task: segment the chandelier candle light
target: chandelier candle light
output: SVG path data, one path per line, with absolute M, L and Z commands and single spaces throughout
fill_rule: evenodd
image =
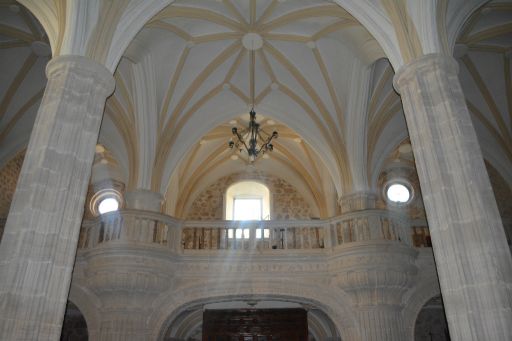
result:
M 247 153 L 249 162 L 252 163 L 261 155 L 265 154 L 265 152 L 273 150 L 273 145 L 271 142 L 273 139 L 278 137 L 278 131 L 273 131 L 271 135 L 260 129 L 260 124 L 256 122 L 256 114 L 253 108 L 251 109 L 249 127 L 239 132 L 237 127 L 232 127 L 232 133 L 235 137 L 230 140 L 228 144 L 230 149 L 236 148 L 241 154 L 245 150 Z

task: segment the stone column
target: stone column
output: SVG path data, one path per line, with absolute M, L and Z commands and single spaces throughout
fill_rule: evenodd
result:
M 493 341 L 512 340 L 512 260 L 475 131 L 472 124 L 457 74 L 458 68 L 456 61 L 450 57 L 439 55 L 426 55 L 401 68 L 395 76 L 395 88 L 400 91 L 414 153 L 431 235 L 436 263 L 450 331 L 451 339 L 463 341 L 480 340 Z
M 103 66 L 84 57 L 76 56 L 61 56 L 53 59 L 47 66 L 48 83 L 35 122 L 0 247 L 0 340 L 59 340 L 75 256 L 80 226 L 95 147 L 98 136 L 106 98 L 112 93 L 115 83 L 111 73 Z

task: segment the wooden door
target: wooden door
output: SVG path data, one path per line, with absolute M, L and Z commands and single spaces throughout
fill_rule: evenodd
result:
M 242 310 L 206 310 L 203 314 L 203 341 L 307 341 L 308 336 L 307 319 L 307 312 L 303 309 L 244 309 Z

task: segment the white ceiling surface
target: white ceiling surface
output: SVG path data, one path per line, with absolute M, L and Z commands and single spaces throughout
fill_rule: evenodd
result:
M 49 57 L 32 48 L 34 42 L 45 41 L 44 33 L 39 25 L 35 25 L 33 16 L 21 6 L 13 4 L 7 6 L 0 6 L 0 24 L 2 28 L 0 32 L 0 144 L 0 167 L 28 143 L 28 139 L 39 104 L 42 90 L 46 83 L 44 69 Z
M 180 172 L 180 189 L 192 188 L 194 196 L 209 183 L 235 169 L 245 168 L 243 160 L 232 161 L 224 150 L 222 155 L 226 160 L 218 165 L 220 171 L 211 171 L 196 184 L 194 179 L 186 179 L 195 174 L 193 170 L 209 167 L 204 159 L 226 144 L 230 136 L 230 120 L 248 113 L 252 99 L 251 84 L 254 84 L 255 108 L 259 117 L 280 122 L 294 131 L 287 136 L 282 134 L 275 144 L 276 150 L 269 160 L 256 162 L 256 166 L 284 178 L 304 178 L 295 186 L 308 197 L 314 196 L 313 192 L 322 192 L 325 183 L 334 185 L 341 194 L 342 188 L 341 159 L 337 150 L 347 135 L 345 122 L 351 119 L 348 104 L 353 92 L 354 69 L 367 69 L 375 59 L 384 55 L 368 32 L 354 21 L 352 17 L 337 5 L 324 1 L 297 1 L 277 2 L 273 10 L 267 7 L 273 1 L 256 1 L 256 23 L 250 28 L 251 17 L 250 1 L 217 2 L 217 1 L 176 1 L 171 7 L 181 13 L 182 17 L 166 17 L 164 12 L 142 30 L 129 48 L 117 71 L 129 90 L 133 101 L 137 99 L 133 83 L 134 66 L 150 60 L 152 66 L 146 70 L 154 74 L 156 110 L 149 110 L 143 115 L 161 115 L 160 127 L 174 119 L 182 125 L 147 134 L 153 136 L 175 134 L 174 140 L 163 148 L 168 151 L 159 190 L 166 193 L 172 175 L 185 163 L 190 169 Z M 251 79 L 251 52 L 243 47 L 241 39 L 248 30 L 262 35 L 265 46 L 254 53 L 254 80 Z M 201 138 L 215 127 L 222 124 L 224 133 L 201 147 L 193 161 L 187 162 L 191 151 Z M 163 110 L 169 85 L 178 71 L 179 73 L 167 110 Z M 348 25 L 316 38 L 311 37 L 332 24 Z M 218 40 L 206 42 L 196 42 L 212 34 L 227 34 Z M 310 155 L 292 141 L 297 135 L 302 137 Z M 155 172 L 154 162 L 138 172 Z M 139 148 L 148 143 L 139 132 Z M 325 174 L 322 168 L 327 168 L 331 177 L 321 178 L 316 174 Z M 127 99 L 120 93 L 119 100 L 128 109 Z M 223 87 L 213 97 L 207 94 L 217 87 Z M 256 24 L 266 9 L 268 15 L 260 24 Z M 226 53 L 218 62 L 211 64 L 222 53 Z M 289 153 L 281 153 L 280 147 L 286 147 Z M 284 92 L 292 92 L 293 99 Z M 331 203 L 334 199 L 322 199 Z M 207 96 L 208 100 L 198 105 Z M 179 61 L 185 53 L 186 59 Z M 296 171 L 299 163 L 301 171 Z
M 158 14 L 133 40 L 116 70 L 117 87 L 114 95 L 108 102 L 99 140 L 110 149 L 123 169 L 126 183 L 133 177 L 131 187 L 149 187 L 167 194 L 169 213 L 175 210 L 179 198 L 188 198 L 183 207 L 188 207 L 195 196 L 218 178 L 247 168 L 243 160 L 231 160 L 227 144 L 231 128 L 229 121 L 236 118 L 240 127 L 247 118 L 251 97 L 251 82 L 255 85 L 256 112 L 266 130 L 273 131 L 267 120 L 275 120 L 280 135 L 271 158 L 255 162 L 257 168 L 281 177 L 293 184 L 314 207 L 324 206 L 324 215 L 334 214 L 336 197 L 351 191 L 343 181 L 350 169 L 354 184 L 364 173 L 373 186 L 387 154 L 408 135 L 398 97 L 392 87 L 392 70 L 377 42 L 343 9 L 332 2 L 319 0 L 255 1 L 255 24 L 251 25 L 251 0 L 180 0 Z M 512 1 L 491 1 L 477 11 L 460 32 L 459 42 L 467 52 L 460 61 L 460 77 L 466 96 L 480 114 L 472 114 L 485 155 L 512 184 L 511 91 L 504 74 L 506 62 L 510 65 L 511 43 Z M 19 5 L 18 11 L 10 9 L 11 3 L 0 3 L 0 92 L 3 114 L 0 118 L 0 166 L 26 145 L 39 101 L 28 102 L 45 84 L 44 67 L 49 57 L 39 56 L 30 60 L 32 41 L 45 40 L 39 24 Z M 264 46 L 255 52 L 253 82 L 251 76 L 251 55 L 241 42 L 243 35 L 250 31 L 263 36 Z M 475 7 L 475 2 L 449 1 L 447 18 L 455 18 L 461 5 Z M 482 81 L 478 81 L 463 61 L 468 58 L 475 66 Z M 342 143 L 351 155 L 345 158 L 339 152 Z M 361 125 L 355 124 L 362 114 L 369 123 Z M 366 85 L 366 100 L 357 100 Z M 26 74 L 21 72 L 23 64 L 29 65 Z M 257 22 L 266 10 L 266 16 L 262 22 Z M 332 26 L 328 33 L 315 35 Z M 300 136 L 301 144 L 293 141 Z M 201 138 L 208 142 L 199 145 Z
M 473 15 L 466 26 L 462 30 L 455 50 L 460 69 L 459 77 L 468 103 L 484 155 L 512 186 L 512 62 L 512 1 L 507 1 L 491 1 Z M 457 54 L 457 50 L 463 52 Z

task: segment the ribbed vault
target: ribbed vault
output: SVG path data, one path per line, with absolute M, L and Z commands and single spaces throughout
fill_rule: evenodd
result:
M 116 92 L 108 101 L 99 141 L 112 152 L 123 171 L 128 190 L 143 188 L 161 192 L 168 198 L 168 212 L 172 213 L 216 179 L 231 173 L 244 171 L 248 166 L 242 159 L 232 160 L 230 152 L 225 146 L 233 119 L 241 126 L 253 104 L 265 129 L 277 129 L 281 135 L 270 159 L 258 161 L 257 170 L 290 179 L 294 186 L 311 196 L 326 216 L 336 213 L 336 198 L 350 192 L 374 188 L 386 157 L 408 136 L 400 99 L 391 85 L 398 58 L 391 58 L 393 66 L 385 57 L 378 43 L 359 21 L 366 25 L 388 53 L 388 43 L 409 48 L 408 56 L 418 53 L 420 39 L 422 52 L 429 51 L 429 41 L 418 27 L 420 22 L 436 31 L 447 30 L 446 46 L 455 45 L 454 54 L 460 65 L 460 77 L 485 158 L 501 173 L 508 183 L 512 183 L 512 118 L 511 31 L 512 13 L 510 1 L 493 0 L 478 8 L 479 2 L 452 0 L 440 3 L 436 9 L 436 23 L 428 24 L 429 16 L 417 19 L 419 5 L 425 13 L 433 10 L 425 1 L 401 11 L 389 1 L 378 1 L 371 11 L 361 12 L 367 2 L 306 0 L 287 1 L 269 0 L 225 0 L 221 1 L 181 0 L 172 3 L 152 17 L 132 41 L 116 69 Z M 0 78 L 0 165 L 4 165 L 26 146 L 45 84 L 44 68 L 50 57 L 49 40 L 67 50 L 66 38 L 59 43 L 58 33 L 64 26 L 43 26 L 51 30 L 49 39 L 40 24 L 26 8 L 12 0 L 0 1 L 0 56 L 2 60 Z M 403 33 L 400 23 L 417 23 L 417 32 L 407 39 L 393 41 Z M 42 3 L 50 9 L 50 1 L 34 2 L 26 1 L 39 19 L 46 20 L 37 10 Z M 382 32 L 376 32 L 369 19 L 387 17 L 391 27 L 380 21 Z M 243 43 L 248 33 L 257 36 L 260 43 L 248 48 Z M 99 58 L 107 52 L 88 42 L 91 53 Z M 118 36 L 120 27 L 114 25 L 104 35 Z M 105 15 L 116 17 L 121 9 L 112 7 Z M 383 38 L 390 35 L 392 26 L 396 36 L 387 41 Z
M 271 158 L 255 166 L 283 177 L 291 176 L 313 197 L 325 215 L 334 214 L 336 193 L 324 189 L 334 187 L 338 193 L 350 191 L 352 174 L 349 165 L 346 131 L 349 112 L 348 103 L 353 91 L 349 80 L 357 76 L 352 70 L 365 70 L 372 61 L 383 55 L 381 49 L 366 30 L 349 14 L 338 5 L 323 1 L 225 1 L 216 2 L 205 1 L 178 1 L 164 9 L 150 21 L 130 45 L 116 73 L 117 88 L 115 94 L 107 103 L 108 120 L 104 123 L 104 131 L 113 123 L 122 143 L 110 144 L 110 148 L 128 157 L 124 163 L 130 167 L 129 187 L 149 187 L 154 191 L 168 192 L 167 199 L 180 197 L 181 202 L 187 201 L 205 182 L 205 174 L 213 182 L 215 175 L 247 167 L 243 159 L 234 162 L 225 144 L 230 135 L 230 121 L 244 122 L 244 113 L 254 106 L 264 127 L 278 130 L 280 135 Z M 247 46 L 246 37 L 257 36 L 258 47 Z

